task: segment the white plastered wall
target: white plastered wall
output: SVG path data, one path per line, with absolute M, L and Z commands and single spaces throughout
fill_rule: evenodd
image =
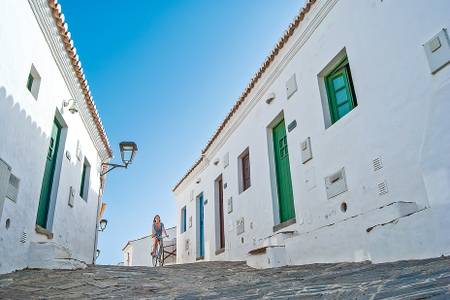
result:
M 0 26 L 0 123 L 0 157 L 12 167 L 11 172 L 20 179 L 20 185 L 17 202 L 6 200 L 0 223 L 0 272 L 6 272 L 26 267 L 29 260 L 37 259 L 28 256 L 30 246 L 37 242 L 53 243 L 58 247 L 64 248 L 71 258 L 92 263 L 95 236 L 98 193 L 100 184 L 97 166 L 99 160 L 97 151 L 79 114 L 74 114 L 62 109 L 62 102 L 72 97 L 51 53 L 50 49 L 31 9 L 28 1 L 7 1 L 0 2 L 0 23 L 6 26 Z M 53 121 L 57 113 L 68 127 L 63 129 L 65 143 L 60 149 L 61 158 L 59 183 L 57 187 L 50 229 L 54 236 L 50 241 L 46 236 L 35 233 L 35 225 L 42 181 Z M 90 161 L 91 167 L 89 196 L 86 202 L 79 195 L 82 167 L 84 156 Z M 37 101 L 25 86 L 32 63 L 42 78 Z M 69 192 L 71 185 L 75 190 L 74 207 L 68 206 Z M 83 156 L 81 160 L 77 160 L 76 151 L 78 141 L 80 142 Z M 10 219 L 10 229 L 5 228 L 6 219 Z
M 185 241 L 189 239 L 191 246 L 196 244 L 195 202 L 189 195 L 203 192 L 209 203 L 205 206 L 206 260 L 246 260 L 248 251 L 259 245 L 263 239 L 273 234 L 273 227 L 277 222 L 276 195 L 274 191 L 270 158 L 271 142 L 267 127 L 282 113 L 287 127 L 295 119 L 298 127 L 287 133 L 297 223 L 283 229 L 296 231 L 294 238 L 285 241 L 289 264 L 318 262 L 357 261 L 369 259 L 375 262 L 415 258 L 433 257 L 450 253 L 450 219 L 444 215 L 450 208 L 450 156 L 449 119 L 446 112 L 450 111 L 450 67 L 446 66 L 432 76 L 422 45 L 443 28 L 450 28 L 448 13 L 450 5 L 449 1 L 383 1 L 319 0 L 283 49 L 206 154 L 205 159 L 175 191 L 179 221 L 181 207 L 187 206 L 188 223 L 191 215 L 193 227 L 178 236 L 178 262 L 194 262 L 196 257 L 194 248 L 185 251 Z M 326 128 L 321 74 L 333 59 L 345 49 L 350 64 L 358 105 L 354 110 L 330 127 Z M 216 256 L 214 181 L 221 173 L 227 186 L 224 191 L 226 251 Z M 252 187 L 239 195 L 238 182 L 237 157 L 247 146 L 250 150 L 251 178 Z M 345 167 L 348 191 L 331 199 L 327 199 L 323 178 Z M 300 142 L 311 136 L 313 159 L 305 164 L 301 162 Z M 299 90 L 287 100 L 285 84 L 295 72 Z M 244 217 L 245 232 L 238 236 L 236 232 L 236 221 Z M 387 182 L 388 194 L 378 195 L 378 183 Z M 378 171 L 373 171 L 373 160 L 377 158 L 382 158 L 383 168 Z M 269 93 L 276 93 L 276 98 L 270 105 L 263 101 Z M 227 200 L 233 198 L 233 212 L 227 214 Z M 222 159 L 229 152 L 229 167 L 223 168 Z M 349 209 L 344 213 L 339 209 L 344 201 Z M 212 163 L 218 158 L 222 161 L 217 166 Z

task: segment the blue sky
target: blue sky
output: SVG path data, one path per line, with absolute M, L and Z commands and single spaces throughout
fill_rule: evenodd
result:
M 139 150 L 135 162 L 126 170 L 120 169 L 109 172 L 104 199 L 108 206 L 105 215 L 109 222 L 106 232 L 100 233 L 99 248 L 102 252 L 98 262 L 102 264 L 115 264 L 122 261 L 121 249 L 128 240 L 140 237 L 149 233 L 153 216 L 158 212 L 167 228 L 176 224 L 175 201 L 171 190 L 174 185 L 199 156 L 202 148 L 233 105 L 276 42 L 303 5 L 305 0 L 182 0 L 86 1 L 60 0 L 71 33 L 98 109 L 117 160 L 119 156 L 118 143 L 123 140 L 133 140 L 138 144 Z

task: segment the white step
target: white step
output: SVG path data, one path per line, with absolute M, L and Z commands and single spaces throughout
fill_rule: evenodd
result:
M 254 249 L 250 251 L 246 262 L 248 266 L 260 269 L 281 267 L 287 265 L 287 258 L 284 245 L 272 245 L 268 246 L 264 246 L 259 248 Z
M 86 263 L 72 258 L 71 253 L 68 249 L 62 246 L 52 242 L 31 242 L 30 245 L 28 260 L 28 268 L 37 269 L 66 269 L 70 270 L 79 269 L 83 269 L 87 267 Z

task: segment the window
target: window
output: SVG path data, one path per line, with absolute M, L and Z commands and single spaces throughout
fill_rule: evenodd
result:
M 247 148 L 239 157 L 239 192 L 241 193 L 248 189 L 251 185 L 250 174 L 250 163 L 249 152 L 249 148 Z
M 85 159 L 83 165 L 81 180 L 80 193 L 80 197 L 83 199 L 87 201 L 88 197 L 89 188 L 90 178 L 90 166 L 89 162 Z
M 34 65 L 32 65 L 28 76 L 26 86 L 35 99 L 39 98 L 38 97 L 39 90 L 41 78 L 38 73 Z
M 331 120 L 332 125 L 357 106 L 357 102 L 350 70 L 348 59 L 344 58 L 337 66 L 335 69 L 325 76 L 325 82 L 328 101 Z
M 184 233 L 185 232 L 187 228 L 186 211 L 186 206 L 184 206 L 181 210 L 181 223 L 180 230 L 181 228 L 181 233 Z

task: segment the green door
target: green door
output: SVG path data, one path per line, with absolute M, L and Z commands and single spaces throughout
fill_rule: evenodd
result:
M 288 147 L 284 119 L 273 128 L 274 149 L 276 170 L 277 188 L 279 205 L 280 223 L 295 218 L 295 212 L 291 178 L 290 169 Z
M 48 214 L 49 209 L 50 199 L 57 156 L 59 141 L 60 137 L 61 127 L 55 119 L 54 121 L 52 131 L 50 139 L 50 143 L 47 155 L 46 163 L 41 190 L 37 219 L 36 224 L 42 226 L 40 227 L 46 228 L 47 224 Z

